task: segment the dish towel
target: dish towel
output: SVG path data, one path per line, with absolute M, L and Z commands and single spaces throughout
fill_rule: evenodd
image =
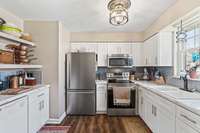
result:
M 126 105 L 124 106 L 130 105 L 130 95 L 131 89 L 128 87 L 113 87 L 113 97 L 114 105 Z

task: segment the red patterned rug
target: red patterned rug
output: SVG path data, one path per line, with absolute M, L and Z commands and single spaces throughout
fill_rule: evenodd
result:
M 68 133 L 68 132 L 70 128 L 70 126 L 46 126 L 42 127 L 40 131 L 37 133 Z

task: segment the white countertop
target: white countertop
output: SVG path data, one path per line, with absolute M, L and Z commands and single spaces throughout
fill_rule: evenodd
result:
M 107 84 L 108 83 L 107 80 L 96 80 L 96 82 L 95 80 L 96 84 Z
M 173 103 L 186 109 L 200 116 L 200 93 L 196 92 L 193 93 L 184 91 L 179 89 L 179 88 L 168 85 L 158 85 L 152 82 L 146 81 L 133 81 L 134 83 L 139 85 L 152 92 L 168 100 L 169 101 L 173 102 Z
M 32 89 L 25 91 L 27 92 L 20 93 L 16 95 L 0 95 L 0 105 L 2 105 L 10 102 L 23 97 L 26 96 L 31 93 L 37 90 L 43 89 L 45 87 L 49 87 L 49 85 L 44 85 L 40 84 L 40 85 L 33 86 Z

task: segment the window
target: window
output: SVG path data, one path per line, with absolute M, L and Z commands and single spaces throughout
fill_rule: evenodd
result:
M 184 42 L 177 42 L 177 60 L 176 65 L 177 69 L 176 76 L 178 76 L 181 71 L 185 71 L 186 70 L 189 74 L 191 79 L 199 79 L 200 81 L 200 22 L 197 23 L 189 25 L 191 26 L 184 27 L 184 30 L 188 31 L 185 33 L 187 34 L 186 41 Z

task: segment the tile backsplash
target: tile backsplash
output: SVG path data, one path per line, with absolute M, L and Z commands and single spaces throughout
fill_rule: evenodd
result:
M 9 88 L 9 77 L 14 75 L 18 75 L 20 71 L 21 72 L 29 72 L 33 74 L 33 77 L 35 77 L 37 82 L 37 84 L 42 84 L 43 82 L 42 75 L 42 71 L 40 70 L 30 70 L 26 71 L 23 69 L 20 69 L 16 70 L 8 70 L 0 71 L 0 82 L 1 82 L 0 86 L 0 90 L 3 90 Z
M 181 80 L 178 78 L 174 78 L 173 75 L 173 67 L 155 67 L 165 76 L 167 84 L 170 85 L 175 86 L 181 88 L 183 87 L 183 80 Z M 199 91 L 200 91 L 200 81 L 194 81 L 190 80 L 188 83 L 188 87 L 191 89 L 195 89 Z M 102 67 L 98 68 L 98 70 L 97 75 L 99 74 L 103 76 L 98 76 L 97 77 L 98 80 L 98 77 L 102 77 L 99 79 L 103 80 L 103 79 L 105 80 L 106 79 L 106 75 L 107 69 L 106 67 Z M 143 73 L 143 71 L 144 67 L 138 67 L 134 68 L 137 73 Z M 147 68 L 151 69 L 154 67 L 149 67 Z

